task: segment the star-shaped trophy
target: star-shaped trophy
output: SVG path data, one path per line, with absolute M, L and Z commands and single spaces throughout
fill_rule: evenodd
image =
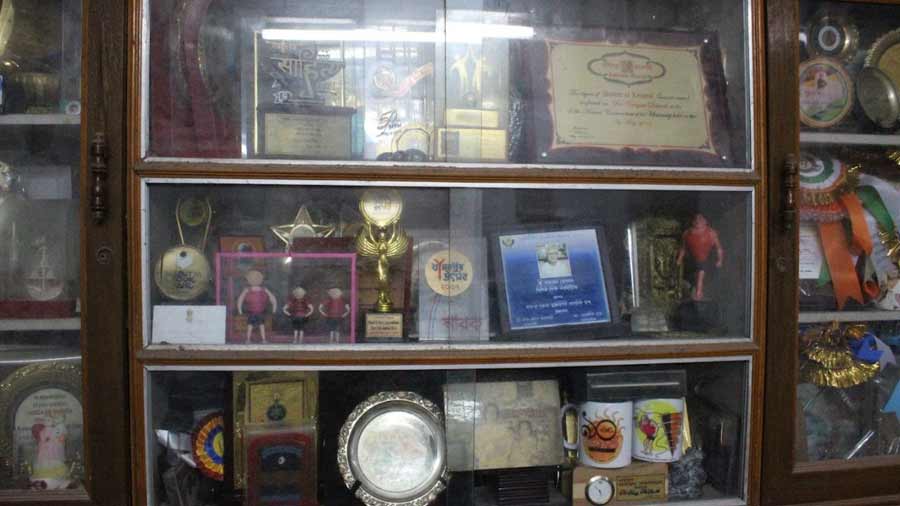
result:
M 285 243 L 285 252 L 290 252 L 292 248 L 294 240 L 305 238 L 324 238 L 331 237 L 335 231 L 335 226 L 331 224 L 315 223 L 306 205 L 300 207 L 292 222 L 287 224 L 269 227 L 273 234 Z

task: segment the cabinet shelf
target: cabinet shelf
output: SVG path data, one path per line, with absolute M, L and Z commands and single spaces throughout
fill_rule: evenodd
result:
M 834 133 L 828 132 L 800 132 L 800 142 L 807 144 L 829 144 L 852 145 L 881 146 L 893 146 L 900 145 L 900 135 L 873 134 Z
M 495 364 L 569 364 L 582 362 L 651 361 L 664 360 L 676 362 L 680 360 L 690 361 L 699 358 L 713 362 L 733 360 L 751 355 L 756 349 L 755 343 L 742 340 L 697 340 L 687 344 L 668 343 L 651 346 L 636 346 L 634 342 L 610 344 L 599 342 L 585 342 L 551 345 L 545 342 L 529 343 L 477 345 L 458 345 L 410 343 L 388 343 L 345 345 L 269 345 L 264 344 L 219 346 L 213 345 L 192 346 L 155 344 L 136 352 L 137 358 L 144 363 L 157 365 L 206 363 L 227 366 L 265 363 L 269 365 L 348 365 L 378 368 L 387 365 L 426 364 L 433 365 L 490 363 Z
M 835 321 L 844 322 L 888 321 L 895 320 L 900 320 L 900 311 L 809 311 L 803 312 L 802 310 L 799 315 L 799 323 L 819 323 Z
M 81 121 L 80 115 L 52 114 L 9 114 L 7 115 L 0 115 L 0 125 L 80 125 Z
M 81 326 L 80 318 L 49 318 L 45 319 L 39 318 L 33 319 L 0 319 L 0 331 L 61 331 L 80 330 Z

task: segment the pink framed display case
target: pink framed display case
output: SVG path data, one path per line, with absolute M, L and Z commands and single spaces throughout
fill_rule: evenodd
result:
M 230 344 L 255 343 L 282 344 L 300 343 L 307 344 L 356 343 L 356 334 L 358 307 L 357 255 L 353 253 L 217 253 L 215 261 L 216 281 L 215 288 L 216 304 L 226 307 L 226 342 Z M 258 317 L 257 325 L 263 325 L 266 331 L 264 340 L 260 332 L 247 332 L 248 314 L 239 314 L 237 303 L 241 293 L 249 285 L 245 275 L 252 270 L 261 271 L 264 279 L 262 285 L 276 300 L 275 311 L 271 311 L 271 303 L 266 295 L 266 309 Z M 330 325 L 324 308 L 329 298 L 328 290 L 339 288 L 349 310 L 335 328 Z M 313 308 L 305 323 L 296 324 L 286 307 L 292 300 L 293 290 L 298 287 L 304 288 L 303 304 Z M 299 340 L 296 334 L 299 326 L 302 330 Z

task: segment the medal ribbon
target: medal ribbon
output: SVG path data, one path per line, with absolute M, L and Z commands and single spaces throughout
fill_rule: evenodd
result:
M 837 222 L 818 223 L 820 236 L 834 289 L 835 297 L 837 301 L 838 309 L 842 309 L 849 298 L 863 304 L 863 299 L 853 260 L 848 248 L 843 223 Z
M 847 211 L 851 224 L 851 246 L 859 252 L 867 254 L 871 254 L 872 248 L 872 238 L 869 233 L 865 218 L 865 212 L 859 198 L 853 193 L 847 193 L 840 196 L 839 198 L 844 207 Z
M 900 192 L 887 182 L 879 178 L 865 174 L 859 174 L 859 180 L 860 190 L 863 187 L 872 187 L 878 195 L 890 217 L 900 217 Z

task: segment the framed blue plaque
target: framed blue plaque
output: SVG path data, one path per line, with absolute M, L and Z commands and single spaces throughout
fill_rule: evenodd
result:
M 614 287 L 610 275 L 605 237 L 601 227 L 580 228 L 503 233 L 494 236 L 495 265 L 498 283 L 498 296 L 501 313 L 501 325 L 504 335 L 520 335 L 524 333 L 544 335 L 546 329 L 564 327 L 576 329 L 599 328 L 611 328 L 619 320 Z

